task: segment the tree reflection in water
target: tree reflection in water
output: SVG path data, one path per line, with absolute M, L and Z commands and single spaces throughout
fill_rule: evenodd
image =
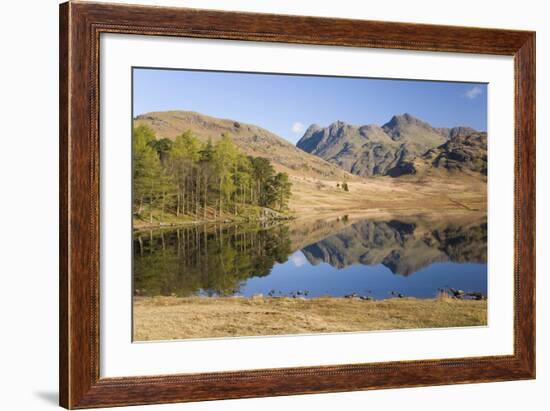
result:
M 134 295 L 164 295 L 190 296 L 199 294 L 210 296 L 228 296 L 237 294 L 249 278 L 269 276 L 276 263 L 284 264 L 295 251 L 300 250 L 310 264 L 323 271 L 323 262 L 340 269 L 355 265 L 373 266 L 382 264 L 396 274 L 408 276 L 435 263 L 446 262 L 487 264 L 487 225 L 485 220 L 466 224 L 439 223 L 432 228 L 428 225 L 412 221 L 384 221 L 364 220 L 350 221 L 345 218 L 328 222 L 291 222 L 269 227 L 203 224 L 167 231 L 134 232 Z

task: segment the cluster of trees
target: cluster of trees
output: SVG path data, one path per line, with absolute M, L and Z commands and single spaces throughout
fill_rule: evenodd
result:
M 133 201 L 134 213 L 141 216 L 148 214 L 152 223 L 154 209 L 164 215 L 171 213 L 177 216 L 191 216 L 195 218 L 220 218 L 225 214 L 237 215 L 246 210 L 246 206 L 257 206 L 270 208 L 282 211 L 286 210 L 291 192 L 291 185 L 287 173 L 277 173 L 267 158 L 247 156 L 240 152 L 228 135 L 224 135 L 215 145 L 211 142 L 203 143 L 190 132 L 183 133 L 174 140 L 164 139 L 157 140 L 153 131 L 144 124 L 133 129 Z
M 336 187 L 339 188 L 341 187 L 345 192 L 349 191 L 349 189 L 348 185 L 346 181 L 344 181 L 340 186 L 340 183 L 337 183 Z

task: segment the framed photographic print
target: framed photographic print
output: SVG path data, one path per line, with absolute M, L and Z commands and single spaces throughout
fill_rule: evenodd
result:
M 535 378 L 535 36 L 534 32 L 139 6 L 71 2 L 60 5 L 60 404 L 69 409 L 526 379 Z

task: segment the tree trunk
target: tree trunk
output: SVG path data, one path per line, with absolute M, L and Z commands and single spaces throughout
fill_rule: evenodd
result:
M 183 187 L 181 189 L 181 213 L 185 215 L 185 199 L 186 201 L 185 194 L 185 183 L 183 183 Z
M 207 177 L 205 174 L 204 178 L 204 182 L 203 186 L 204 190 L 204 199 L 203 216 L 206 221 L 207 215 Z
M 140 216 L 143 210 L 143 195 L 141 196 L 140 197 L 138 210 L 138 214 L 140 214 Z
M 221 218 L 222 210 L 222 199 L 223 195 L 222 190 L 222 180 L 220 177 L 219 185 L 219 189 L 220 193 L 219 196 L 219 218 Z
M 152 207 L 153 209 L 153 198 L 154 186 L 154 182 L 152 179 L 151 183 L 150 194 L 149 208 L 150 218 L 150 224 L 154 223 L 153 222 Z
M 200 187 L 199 182 L 200 184 L 200 177 L 197 172 L 195 191 L 195 213 L 198 217 L 199 214 L 200 200 Z
M 161 211 L 161 218 L 164 219 L 165 217 L 165 199 L 166 193 L 164 189 L 163 192 L 162 196 Z

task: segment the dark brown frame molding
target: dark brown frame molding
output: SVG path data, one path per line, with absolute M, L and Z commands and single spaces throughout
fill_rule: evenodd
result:
M 84 408 L 329 392 L 527 379 L 535 378 L 535 32 L 276 15 L 199 10 L 193 9 L 69 2 L 60 5 L 60 329 L 60 405 L 67 408 Z M 100 378 L 99 369 L 99 101 L 99 50 L 101 33 L 110 33 L 259 41 L 431 51 L 492 54 L 513 56 L 515 64 L 515 280 L 514 355 L 505 356 L 345 365 L 171 375 L 148 377 Z

